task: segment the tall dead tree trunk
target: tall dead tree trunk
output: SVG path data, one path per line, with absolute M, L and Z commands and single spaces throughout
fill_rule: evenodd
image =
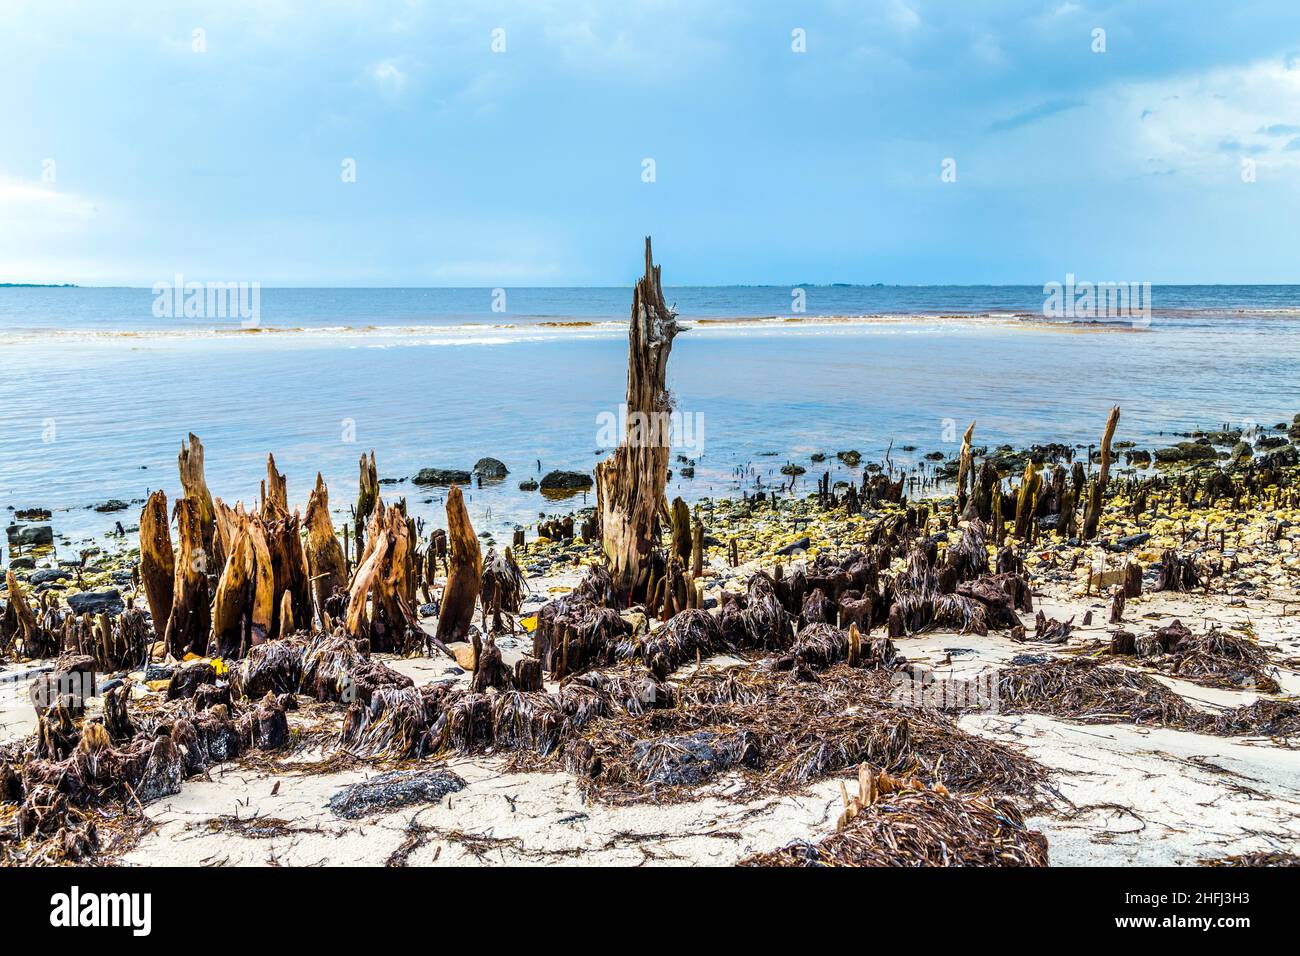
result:
M 173 601 L 175 559 L 170 534 L 166 494 L 159 489 L 150 495 L 141 514 L 139 527 L 141 559 L 140 564 L 141 580 L 153 622 L 155 640 L 164 639 Z
M 437 638 L 443 644 L 467 639 L 481 585 L 482 563 L 480 546 L 471 524 L 459 487 L 453 485 L 448 492 L 446 507 L 450 548 L 450 566 L 439 612 Z
M 1111 462 L 1111 448 L 1114 435 L 1120 415 L 1120 406 L 1111 407 L 1102 440 L 1099 472 L 1091 488 L 1084 523 L 1083 538 L 1088 539 L 1096 538 L 1102 511 Z
M 673 339 L 679 330 L 675 314 L 663 299 L 660 268 L 653 263 L 650 237 L 645 238 L 645 272 L 634 288 L 629 335 L 629 353 L 626 397 L 627 413 L 626 435 L 612 457 L 596 466 L 597 509 L 604 551 L 618 590 L 640 594 L 646 583 L 648 557 L 658 541 L 658 514 L 667 478 L 670 445 L 662 432 L 672 404 L 664 381 Z

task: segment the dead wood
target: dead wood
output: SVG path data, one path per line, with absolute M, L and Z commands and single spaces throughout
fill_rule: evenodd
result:
M 657 433 L 672 406 L 665 382 L 666 368 L 673 340 L 679 330 L 675 312 L 667 306 L 662 293 L 660 268 L 653 264 L 650 237 L 645 238 L 645 272 L 634 288 L 629 331 L 629 356 L 626 398 L 628 418 L 626 435 L 612 457 L 596 466 L 597 512 L 599 516 L 603 550 L 611 566 L 616 586 L 621 592 L 644 592 L 650 554 L 658 542 L 658 513 L 666 482 L 669 453 L 667 437 Z
M 175 570 L 175 558 L 171 541 L 166 494 L 159 489 L 150 495 L 141 514 L 140 525 L 141 578 L 152 619 L 156 639 L 163 639 L 172 607 Z

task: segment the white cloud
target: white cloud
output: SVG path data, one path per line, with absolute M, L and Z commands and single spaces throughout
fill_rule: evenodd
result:
M 400 95 L 406 87 L 408 82 L 408 77 L 394 59 L 385 59 L 369 66 L 369 75 L 382 91 L 391 95 Z

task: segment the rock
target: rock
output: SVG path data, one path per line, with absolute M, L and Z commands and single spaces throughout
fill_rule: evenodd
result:
M 505 464 L 499 460 L 491 457 L 485 457 L 478 460 L 473 467 L 472 473 L 485 480 L 500 480 L 505 478 L 509 472 Z
M 150 662 L 146 667 L 144 671 L 143 678 L 146 683 L 162 680 L 170 680 L 175 672 L 175 668 L 169 665 Z
M 13 559 L 10 563 L 11 570 L 29 570 L 35 568 L 35 559 L 33 558 L 24 556 Z
M 1154 456 L 1157 463 L 1176 463 L 1198 461 L 1213 460 L 1217 458 L 1217 453 L 1208 442 L 1183 441 L 1173 446 L 1156 450 Z
M 438 803 L 446 796 L 464 789 L 467 783 L 459 776 L 447 769 L 396 771 L 385 773 L 368 780 L 342 788 L 331 797 L 327 805 L 335 815 L 345 819 L 357 819 L 379 811 L 390 810 L 413 805 Z
M 84 592 L 67 596 L 67 601 L 72 610 L 79 615 L 87 613 L 94 615 L 105 613 L 115 616 L 121 613 L 125 608 L 123 601 L 118 590 L 114 588 L 108 588 L 104 590 Z
M 523 491 L 533 491 L 537 490 L 539 486 L 537 481 L 530 478 L 519 483 L 519 489 Z
M 128 503 L 119 499 L 110 499 L 100 504 L 93 507 L 95 511 L 101 513 L 109 513 L 123 511 L 129 507 Z
M 470 472 L 458 469 L 438 468 L 423 468 L 412 480 L 415 485 L 424 485 L 445 486 L 455 484 L 468 484 L 472 478 Z
M 792 463 L 788 463 L 780 468 L 780 473 L 789 476 L 798 476 L 806 473 L 806 469 L 801 466 Z
M 593 480 L 590 474 L 584 472 L 557 470 L 546 473 L 540 484 L 541 491 L 573 491 L 592 488 Z
M 438 606 L 437 602 L 430 602 L 420 605 L 418 612 L 418 616 L 423 619 L 431 618 L 437 615 L 438 611 Z
M 1245 441 L 1239 441 L 1233 448 L 1231 454 L 1232 461 L 1247 461 L 1253 457 L 1253 448 L 1249 442 Z
M 44 568 L 35 571 L 29 576 L 28 580 L 33 584 L 42 584 L 55 581 L 61 581 L 70 579 L 71 575 L 65 570 L 61 568 Z
M 680 469 L 680 477 L 691 479 L 695 477 L 695 468 L 692 466 L 685 466 Z
M 805 551 L 809 548 L 811 543 L 809 537 L 803 537 L 791 544 L 777 550 L 775 554 L 785 556 L 792 555 L 799 552 Z
M 45 546 L 53 544 L 53 534 L 51 525 L 36 525 L 23 527 L 16 525 L 10 525 L 6 529 L 9 544 L 17 546 Z
M 837 459 L 847 466 L 856 467 L 861 461 L 861 453 L 856 450 L 844 450 L 836 453 Z
M 15 517 L 21 521 L 48 521 L 52 518 L 52 513 L 49 509 L 37 507 L 26 509 L 18 509 L 15 513 Z
M 817 452 L 810 455 L 810 460 L 815 463 L 820 463 L 826 461 L 827 455 L 821 452 Z

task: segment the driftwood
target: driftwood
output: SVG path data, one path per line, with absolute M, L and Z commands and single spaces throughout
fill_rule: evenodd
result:
M 175 509 L 179 546 L 175 567 L 172 605 L 164 636 L 168 651 L 178 659 L 189 653 L 203 655 L 206 651 L 211 621 L 207 570 L 211 544 L 205 546 L 203 510 L 201 504 L 186 496 L 176 502 Z M 199 473 L 201 478 L 202 446 L 198 446 Z M 194 446 L 198 441 L 191 436 Z M 186 454 L 182 451 L 182 462 Z
M 482 561 L 480 546 L 471 524 L 459 487 L 453 485 L 447 494 L 446 509 L 450 549 L 449 570 L 440 607 L 436 637 L 444 644 L 467 639 L 481 585 Z
M 612 456 L 596 466 L 597 513 L 599 517 L 603 549 L 612 569 L 616 588 L 626 592 L 645 592 L 649 557 L 658 540 L 658 514 L 667 477 L 669 443 L 662 433 L 671 405 L 665 382 L 667 362 L 678 327 L 675 313 L 667 306 L 662 293 L 660 268 L 653 264 L 650 237 L 645 243 L 645 272 L 634 288 L 629 334 L 629 360 L 626 395 L 627 417 L 626 435 Z
M 1100 465 L 1097 476 L 1091 487 L 1084 520 L 1083 539 L 1096 538 L 1100 521 L 1112 457 L 1111 445 L 1120 415 L 1120 406 L 1113 406 L 1109 414 L 1102 439 Z
M 323 616 L 326 600 L 337 591 L 346 586 L 345 556 L 334 530 L 329 512 L 328 491 L 322 477 L 318 472 L 315 487 L 309 497 L 304 522 L 306 526 L 305 552 L 317 614 Z
M 153 620 L 153 629 L 158 641 L 164 638 L 173 602 L 175 559 L 170 534 L 166 494 L 161 490 L 151 493 L 140 516 L 140 571 L 142 584 Z

